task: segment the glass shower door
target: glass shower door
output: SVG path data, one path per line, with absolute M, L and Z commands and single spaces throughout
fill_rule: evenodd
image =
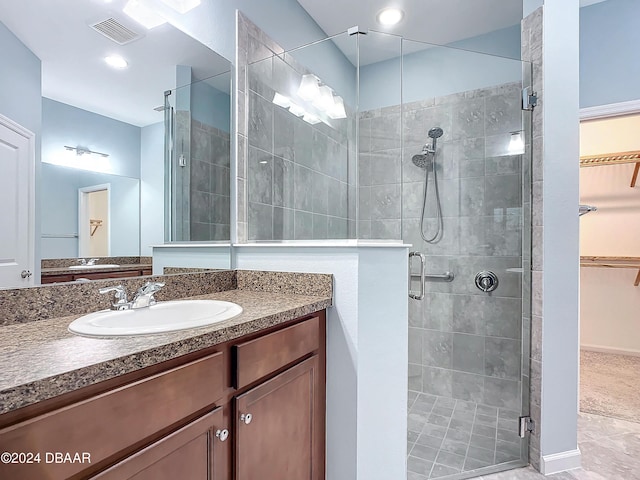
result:
M 528 464 L 528 439 L 519 437 L 519 418 L 528 413 L 530 242 L 530 160 L 528 111 L 522 111 L 522 90 L 530 77 L 521 61 L 404 40 L 403 44 L 402 159 L 402 239 L 426 257 L 425 299 L 409 299 L 408 434 L 408 466 L 410 479 L 467 478 Z M 419 277 L 413 277 L 412 290 L 418 290 Z

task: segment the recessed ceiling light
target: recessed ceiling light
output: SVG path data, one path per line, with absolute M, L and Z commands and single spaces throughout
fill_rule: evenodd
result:
M 128 66 L 128 62 L 122 57 L 118 55 L 111 55 L 104 58 L 105 62 L 110 66 L 117 69 L 123 69 L 127 67 Z
M 123 9 L 123 12 L 136 21 L 148 29 L 152 29 L 167 22 L 165 18 L 160 15 L 150 6 L 143 0 L 129 0 Z
M 396 24 L 400 22 L 404 16 L 404 12 L 397 8 L 385 8 L 378 13 L 377 18 L 378 23 L 384 26 L 391 26 Z

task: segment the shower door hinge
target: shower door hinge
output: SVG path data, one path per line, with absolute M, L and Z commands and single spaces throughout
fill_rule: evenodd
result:
M 535 428 L 535 424 L 533 420 L 532 420 L 530 416 L 523 416 L 519 418 L 519 437 L 524 438 L 527 433 L 533 433 Z
M 187 161 L 185 156 L 184 155 L 184 154 L 179 155 L 178 164 L 181 167 L 186 167 L 187 165 Z
M 533 91 L 532 87 L 527 87 L 522 90 L 522 109 L 530 111 L 534 109 L 535 106 L 537 106 L 537 99 L 538 101 L 537 93 Z

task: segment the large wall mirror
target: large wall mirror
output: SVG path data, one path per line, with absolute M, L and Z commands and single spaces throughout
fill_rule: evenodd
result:
M 151 246 L 171 242 L 229 241 L 230 129 L 230 101 L 231 65 L 227 60 L 174 26 L 185 12 L 185 2 L 153 0 L 85 0 L 81 2 L 52 2 L 48 0 L 31 0 L 27 2 L 5 2 L 0 12 L 0 56 L 12 73 L 0 86 L 16 92 L 7 102 L 0 102 L 0 113 L 22 125 L 27 111 L 40 120 L 40 128 L 24 125 L 36 133 L 40 162 L 35 184 L 40 198 L 36 216 L 40 233 L 35 240 L 36 263 L 48 259 L 69 259 L 70 265 L 79 257 L 150 257 Z M 190 9 L 198 8 L 200 2 L 189 2 Z M 34 102 L 34 91 L 40 97 Z

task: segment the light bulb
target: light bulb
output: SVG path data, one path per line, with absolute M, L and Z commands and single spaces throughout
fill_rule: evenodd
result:
M 111 55 L 104 58 L 105 62 L 110 66 L 117 69 L 123 69 L 127 67 L 128 66 L 128 62 L 122 57 L 118 55 Z
M 301 82 L 297 92 L 299 97 L 306 101 L 314 101 L 318 97 L 320 93 L 318 79 L 315 75 L 307 74 L 302 76 Z
M 524 153 L 524 141 L 521 132 L 512 132 L 508 148 L 508 154 L 513 155 L 518 155 Z
M 378 13 L 377 18 L 378 23 L 384 26 L 391 26 L 399 23 L 402 19 L 405 13 L 401 10 L 396 8 L 385 8 Z

